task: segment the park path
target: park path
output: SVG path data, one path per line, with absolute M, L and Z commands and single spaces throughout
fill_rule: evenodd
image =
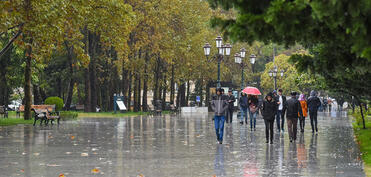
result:
M 338 113 L 319 113 L 319 133 L 313 135 L 310 131 L 310 122 L 306 119 L 306 132 L 298 135 L 297 143 L 289 143 L 288 133 L 275 133 L 274 145 L 265 144 L 264 123 L 260 117 L 257 121 L 257 128 L 256 132 L 251 132 L 249 126 L 239 124 L 234 117 L 234 123 L 225 126 L 225 136 L 223 145 L 217 145 L 211 115 L 193 115 L 154 117 L 140 117 L 108 119 L 91 118 L 62 122 L 60 126 L 42 126 L 22 125 L 6 127 L 0 127 L 0 176 L 8 177 L 13 176 L 22 176 L 53 177 L 62 174 L 67 177 L 98 176 L 120 177 L 125 176 L 156 176 L 160 177 L 189 176 L 302 176 L 365 176 L 359 150 L 354 140 L 352 128 L 347 117 Z

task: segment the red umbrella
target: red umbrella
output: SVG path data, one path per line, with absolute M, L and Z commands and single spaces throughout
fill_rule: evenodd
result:
M 253 87 L 247 87 L 241 92 L 243 92 L 250 95 L 261 95 L 261 93 L 257 88 Z

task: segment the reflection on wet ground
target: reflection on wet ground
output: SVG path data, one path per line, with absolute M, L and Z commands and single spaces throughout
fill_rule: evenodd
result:
M 59 126 L 34 127 L 29 125 L 23 125 L 8 127 L 0 127 L 0 176 L 38 176 L 53 177 L 62 174 L 67 177 L 96 176 L 172 176 L 299 176 L 364 176 L 359 150 L 353 139 L 353 131 L 346 115 L 337 113 L 319 113 L 319 135 L 310 133 L 310 120 L 306 119 L 306 130 L 304 134 L 299 133 L 297 143 L 290 143 L 287 132 L 279 134 L 275 133 L 274 145 L 265 144 L 264 123 L 260 117 L 257 121 L 257 130 L 252 133 L 247 125 L 240 126 L 237 122 L 225 126 L 225 136 L 223 145 L 217 144 L 211 115 L 194 115 L 155 117 L 137 117 L 117 119 L 82 119 L 72 122 L 64 122 Z

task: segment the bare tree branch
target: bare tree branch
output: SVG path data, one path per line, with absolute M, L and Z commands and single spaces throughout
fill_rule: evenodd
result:
M 12 38 L 0 52 L 0 56 L 1 58 L 10 47 L 11 45 L 15 40 L 15 39 L 19 37 L 19 36 L 22 32 L 20 29 Z

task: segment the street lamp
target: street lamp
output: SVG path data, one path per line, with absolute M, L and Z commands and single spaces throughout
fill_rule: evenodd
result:
M 220 80 L 220 66 L 221 62 L 224 58 L 224 56 L 225 56 L 229 57 L 230 55 L 231 50 L 232 46 L 229 44 L 223 45 L 222 41 L 223 41 L 222 37 L 220 36 L 218 36 L 215 40 L 216 42 L 216 46 L 218 50 L 218 55 L 213 57 L 215 58 L 213 59 L 217 59 L 218 65 L 217 88 L 219 88 L 221 87 Z M 204 48 L 204 53 L 206 57 L 207 61 L 210 54 L 211 45 L 208 43 L 206 43 L 203 48 Z
M 252 65 L 252 73 L 254 73 L 254 66 L 256 59 L 256 58 L 255 54 L 251 54 L 250 57 L 250 62 Z
M 277 74 L 279 74 L 282 78 L 284 76 L 284 72 L 285 72 L 283 69 L 278 73 L 278 69 L 276 65 L 275 65 L 272 71 L 271 69 L 268 73 L 270 77 L 273 77 L 274 81 L 274 90 L 277 90 Z
M 203 48 L 204 48 L 204 53 L 207 58 L 210 54 L 211 45 L 208 43 L 206 43 Z

